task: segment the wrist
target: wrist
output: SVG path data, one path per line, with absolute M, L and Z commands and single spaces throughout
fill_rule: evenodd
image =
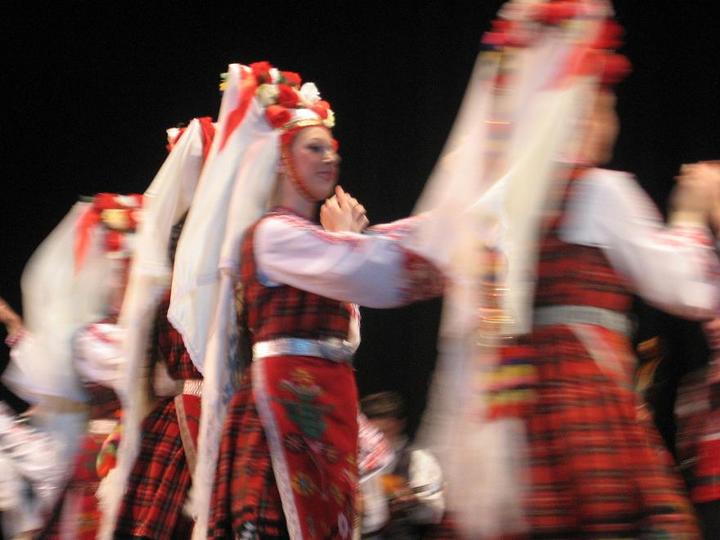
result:
M 680 209 L 672 211 L 669 217 L 669 223 L 674 226 L 705 226 L 707 222 L 707 216 L 705 212 L 697 210 L 683 210 Z

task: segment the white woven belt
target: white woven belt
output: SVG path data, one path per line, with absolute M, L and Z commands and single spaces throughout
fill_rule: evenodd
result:
M 336 362 L 351 362 L 356 348 L 350 342 L 336 338 L 332 338 L 321 340 L 287 337 L 257 343 L 253 345 L 253 357 L 257 359 L 278 356 L 309 356 L 321 358 Z
M 588 324 L 601 326 L 609 330 L 629 336 L 632 330 L 632 324 L 628 317 L 621 313 L 607 309 L 591 306 L 559 305 L 534 309 L 534 326 L 542 326 L 576 324 Z
M 203 379 L 194 379 L 192 380 L 187 380 L 183 381 L 182 394 L 192 395 L 202 397 Z
M 90 434 L 107 435 L 111 433 L 115 428 L 118 424 L 118 420 L 108 419 L 95 419 L 89 421 L 87 429 Z

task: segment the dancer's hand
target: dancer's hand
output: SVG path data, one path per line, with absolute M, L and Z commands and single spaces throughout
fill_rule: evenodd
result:
M 340 186 L 336 186 L 335 191 L 335 195 L 327 200 L 320 209 L 320 219 L 321 223 L 326 230 L 333 232 L 353 232 L 360 233 L 366 228 L 369 222 L 366 216 L 366 210 L 358 201 L 343 190 Z
M 14 345 L 21 337 L 24 331 L 23 323 L 21 317 L 0 297 L 0 321 L 5 325 L 7 333 L 6 343 Z
M 677 180 L 677 184 L 671 197 L 672 212 L 670 221 L 675 224 L 679 223 L 702 224 L 706 223 L 709 217 L 720 205 L 720 167 L 716 165 L 707 163 L 699 163 L 690 165 L 683 165 Z

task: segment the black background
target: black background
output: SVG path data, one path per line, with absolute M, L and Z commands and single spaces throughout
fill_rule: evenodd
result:
M 465 89 L 483 33 L 501 1 L 270 1 L 210 2 L 11 2 L 0 23 L 4 42 L 2 149 L 2 296 L 19 309 L 21 271 L 30 254 L 80 196 L 102 191 L 142 192 L 165 158 L 165 128 L 199 115 L 217 115 L 219 75 L 229 63 L 268 60 L 279 68 L 301 72 L 305 80 L 315 81 L 335 110 L 343 160 L 341 183 L 363 201 L 373 222 L 392 220 L 409 214 L 441 149 Z M 681 162 L 720 157 L 720 31 L 714 0 L 617 0 L 617 17 L 627 30 L 624 51 L 634 64 L 634 72 L 619 88 L 619 111 L 623 125 L 613 165 L 632 172 L 662 206 Z M 416 419 L 424 401 L 427 377 L 433 367 L 439 302 L 430 302 L 398 310 L 363 310 L 363 343 L 356 362 L 361 393 L 396 387 L 408 398 L 411 421 Z

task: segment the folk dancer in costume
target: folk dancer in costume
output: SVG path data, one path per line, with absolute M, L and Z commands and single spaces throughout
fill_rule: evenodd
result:
M 99 230 L 90 235 L 85 246 L 85 260 L 82 267 L 77 267 L 75 257 L 76 231 L 91 205 L 87 202 L 78 202 L 35 252 L 24 269 L 22 278 L 23 310 L 26 331 L 11 351 L 11 362 L 2 378 L 14 392 L 33 405 L 28 414 L 33 425 L 51 437 L 56 445 L 57 458 L 52 463 L 61 473 L 47 476 L 56 480 L 54 492 L 56 499 L 49 501 L 48 514 L 62 492 L 62 488 L 71 476 L 77 453 L 86 428 L 88 396 L 78 377 L 74 363 L 73 341 L 79 330 L 90 323 L 103 317 L 106 311 L 110 286 L 109 279 L 111 264 L 102 247 L 102 235 Z
M 116 392 L 121 380 L 123 332 L 117 324 L 117 320 L 125 290 L 133 245 L 132 238 L 140 218 L 142 196 L 103 193 L 96 195 L 78 224 L 75 256 L 78 270 L 86 264 L 86 255 L 92 241 L 99 242 L 110 262 L 110 271 L 107 276 L 107 306 L 103 318 L 78 330 L 73 338 L 73 366 L 88 397 L 88 424 L 75 458 L 71 475 L 61 496 L 39 538 L 95 539 L 97 535 L 100 519 L 100 512 L 96 495 L 100 479 L 96 464 L 102 444 L 117 425 L 120 412 L 120 402 Z
M 703 324 L 711 350 L 711 358 L 708 364 L 685 375 L 680 383 L 675 404 L 676 438 L 676 449 L 680 466 L 688 486 L 690 499 L 695 506 L 700 524 L 705 538 L 716 538 L 720 532 L 720 361 L 717 353 L 720 347 L 720 319 L 716 318 Z
M 190 206 L 215 133 L 214 125 L 209 118 L 192 119 L 186 128 L 170 134 L 170 154 L 144 195 L 145 206 L 137 237 L 137 246 L 119 322 L 125 333 L 123 353 L 126 359 L 120 390 L 123 403 L 123 418 L 116 467 L 102 483 L 100 490 L 103 512 L 100 538 L 189 538 L 193 523 L 184 510 L 194 459 L 194 448 L 199 416 L 201 377 L 188 358 L 180 336 L 168 323 L 166 317 L 172 261 L 184 218 Z
M 197 514 L 196 537 L 233 537 L 350 538 L 354 529 L 358 449 L 357 394 L 350 360 L 359 340 L 357 309 L 350 301 L 377 307 L 393 306 L 438 293 L 443 282 L 434 267 L 398 241 L 410 226 L 404 221 L 375 234 L 357 234 L 367 224 L 363 208 L 338 187 L 336 197 L 320 211 L 325 232 L 313 221 L 319 202 L 330 196 L 337 180 L 338 154 L 330 131 L 335 115 L 311 82 L 301 86 L 298 74 L 278 71 L 264 61 L 250 66 L 231 65 L 219 121 L 219 146 L 200 187 L 208 188 L 193 205 L 178 249 L 169 318 L 180 330 L 193 358 L 202 368 L 204 379 L 199 461 L 193 481 Z M 213 481 L 214 490 L 209 530 L 205 531 Z M 221 444 L 219 440 L 225 410 L 231 398 Z M 210 320 L 197 314 L 215 313 Z
M 711 206 L 717 203 L 716 184 L 684 174 L 674 193 L 674 211 L 668 227 L 630 175 L 596 168 L 609 158 L 618 128 L 612 86 L 628 68 L 627 60 L 611 52 L 620 37 L 608 4 L 601 1 L 537 2 L 508 1 L 485 41 L 500 66 L 488 99 L 499 116 L 494 128 L 510 132 L 497 169 L 503 173 L 503 251 L 507 262 L 499 313 L 475 312 L 476 325 L 496 324 L 498 339 L 488 345 L 475 335 L 475 343 L 460 351 L 479 363 L 439 367 L 456 401 L 457 417 L 443 416 L 459 435 L 450 446 L 437 436 L 433 441 L 446 451 L 443 466 L 449 485 L 449 504 L 468 538 L 492 538 L 507 535 L 535 538 L 640 537 L 696 538 L 698 533 L 689 504 L 647 424 L 637 417 L 637 401 L 632 385 L 634 362 L 628 336 L 631 328 L 627 318 L 632 292 L 657 306 L 693 318 L 708 317 L 717 306 L 717 260 L 712 249 L 706 223 Z M 428 426 L 429 434 L 448 433 Z M 480 383 L 471 373 L 484 375 Z
M 716 317 L 703 323 L 703 328 L 710 351 L 710 356 L 708 364 L 687 374 L 680 382 L 675 404 L 676 440 L 676 450 L 680 466 L 688 486 L 690 498 L 695 507 L 703 534 L 705 538 L 715 538 L 720 536 L 720 335 L 720 318 Z M 703 163 L 691 166 L 692 173 L 704 177 L 720 182 L 720 164 Z M 711 224 L 717 236 L 720 224 L 720 207 L 716 207 L 711 216 Z

